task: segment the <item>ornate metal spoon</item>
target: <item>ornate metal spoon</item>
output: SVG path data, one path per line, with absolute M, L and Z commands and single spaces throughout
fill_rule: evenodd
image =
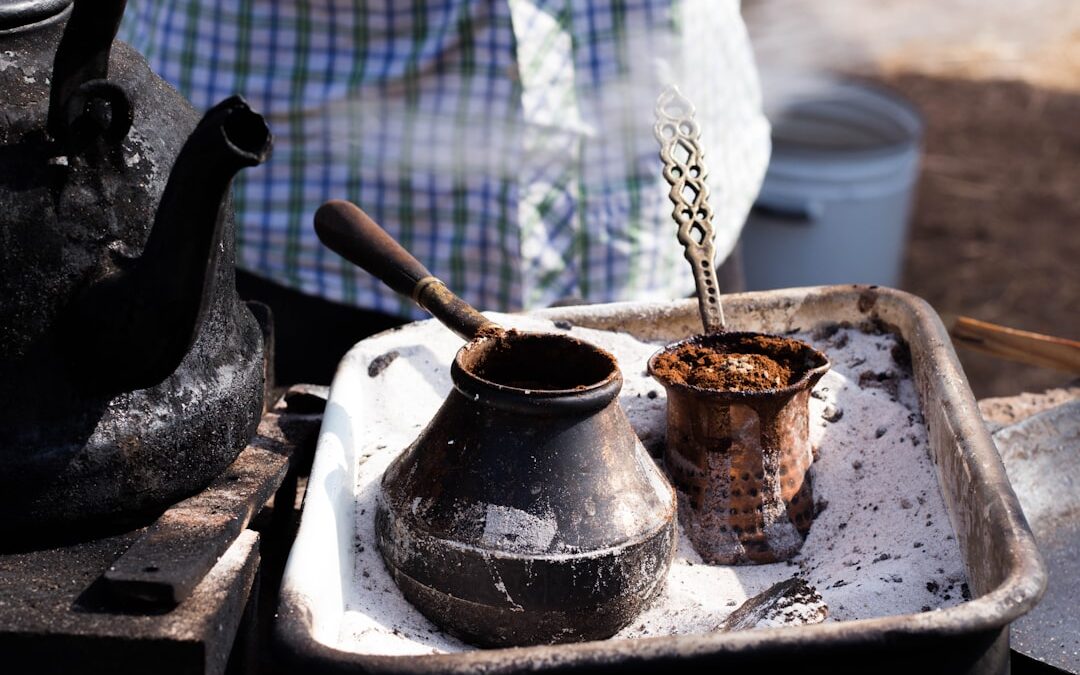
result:
M 694 118 L 695 109 L 691 102 L 680 93 L 677 87 L 671 85 L 661 93 L 656 103 L 654 133 L 661 146 L 660 154 L 664 164 L 663 175 L 671 187 L 669 197 L 675 206 L 673 215 L 678 227 L 678 239 L 683 244 L 685 256 L 692 266 L 705 334 L 722 333 L 725 327 L 724 316 L 715 277 L 712 211 L 708 203 L 708 188 L 705 181 L 707 173 L 700 144 L 700 130 Z

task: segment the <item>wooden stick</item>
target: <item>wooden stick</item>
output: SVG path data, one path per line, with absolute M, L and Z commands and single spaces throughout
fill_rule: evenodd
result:
M 1080 373 L 1080 342 L 1073 340 L 1027 331 L 1020 330 L 962 316 L 957 318 L 950 332 L 951 336 L 956 344 L 1003 358 L 1028 364 L 1076 373 Z

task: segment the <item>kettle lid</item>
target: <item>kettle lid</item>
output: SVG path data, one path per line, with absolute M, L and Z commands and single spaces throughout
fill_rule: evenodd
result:
M 72 0 L 0 0 L 0 31 L 5 31 L 35 24 L 60 15 L 71 5 Z

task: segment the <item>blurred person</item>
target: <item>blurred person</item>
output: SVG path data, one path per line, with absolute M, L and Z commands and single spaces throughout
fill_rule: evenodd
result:
M 731 253 L 768 163 L 769 132 L 738 0 L 130 0 L 120 37 L 145 54 L 153 68 L 202 110 L 237 92 L 268 119 L 276 140 L 271 161 L 242 173 L 236 180 L 238 287 L 242 296 L 268 303 L 275 312 L 278 381 L 328 382 L 340 357 L 355 340 L 422 315 L 419 309 L 320 245 L 312 228 L 313 212 L 328 198 L 353 200 L 460 296 L 481 309 L 516 311 L 560 303 L 671 299 L 692 293 L 694 283 L 678 242 L 652 127 L 654 102 L 664 85 L 674 81 L 696 105 L 709 177 L 718 262 Z

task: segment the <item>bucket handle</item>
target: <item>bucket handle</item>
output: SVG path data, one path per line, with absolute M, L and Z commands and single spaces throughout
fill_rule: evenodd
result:
M 782 222 L 791 225 L 810 225 L 821 216 L 823 209 L 822 205 L 811 201 L 795 200 L 773 199 L 766 200 L 759 197 L 751 209 L 751 214 Z

